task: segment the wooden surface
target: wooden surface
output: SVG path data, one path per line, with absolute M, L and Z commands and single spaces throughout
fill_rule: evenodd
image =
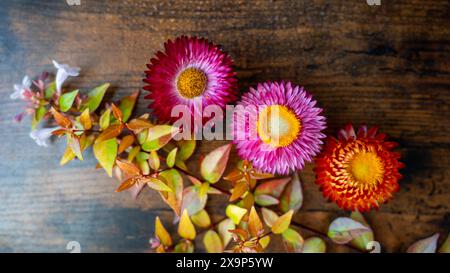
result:
M 88 89 L 106 81 L 111 83 L 116 98 L 133 92 L 141 88 L 146 63 L 167 39 L 183 34 L 203 36 L 223 45 L 236 61 L 241 92 L 260 81 L 286 79 L 305 86 L 315 96 L 328 119 L 327 133 L 333 133 L 347 122 L 376 124 L 398 142 L 406 167 L 400 190 L 393 201 L 366 215 L 385 252 L 403 251 L 416 240 L 438 232 L 446 236 L 450 226 L 449 202 L 450 188 L 450 42 L 450 3 L 446 0 L 421 0 L 383 1 L 380 7 L 368 7 L 365 0 L 267 1 L 103 1 L 81 0 L 81 6 L 68 6 L 64 0 L 40 1 L 15 1 L 1 0 L 0 5 L 0 174 L 0 252 L 64 252 L 68 241 L 79 241 L 84 252 L 147 252 L 155 215 L 162 215 L 165 224 L 170 226 L 172 214 L 156 193 L 147 191 L 134 202 L 127 193 L 113 193 L 117 182 L 95 168 L 91 151 L 85 162 L 73 162 L 62 168 L 57 165 L 65 143 L 57 143 L 48 148 L 38 147 L 29 137 L 29 120 L 19 125 L 11 121 L 23 104 L 9 99 L 13 84 L 20 82 L 24 74 L 35 75 L 44 69 L 52 70 L 51 59 L 82 67 L 81 77 L 69 81 L 71 85 Z M 301 174 L 305 194 L 304 207 L 295 219 L 324 231 L 331 220 L 340 215 L 347 215 L 334 204 L 326 202 L 314 184 L 311 164 Z M 223 211 L 223 198 L 215 198 L 207 209 L 218 214 Z M 222 142 L 200 143 L 197 155 L 218 146 Z M 140 96 L 138 113 L 145 113 L 147 102 Z M 328 244 L 331 251 L 345 251 L 349 249 Z M 280 245 L 275 241 L 271 251 L 281 251 Z

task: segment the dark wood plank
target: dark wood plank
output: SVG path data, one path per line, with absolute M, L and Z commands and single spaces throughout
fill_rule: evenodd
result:
M 44 69 L 51 69 L 51 58 L 82 67 L 82 77 L 71 80 L 71 84 L 87 89 L 105 81 L 111 82 L 117 98 L 141 88 L 145 64 L 167 39 L 183 34 L 203 36 L 223 45 L 236 61 L 241 92 L 260 81 L 285 79 L 306 86 L 324 108 L 328 119 L 327 133 L 333 133 L 347 122 L 375 124 L 401 144 L 400 150 L 407 165 L 401 187 L 394 200 L 366 216 L 374 227 L 376 236 L 386 251 L 403 251 L 415 240 L 439 231 L 445 235 L 449 231 L 450 141 L 450 67 L 448 63 L 450 55 L 450 3 L 445 0 L 421 0 L 382 1 L 381 7 L 369 7 L 364 0 L 340 1 L 163 1 L 81 1 L 81 6 L 69 6 L 62 0 L 42 1 L 0 1 L 0 134 L 2 159 L 0 165 L 0 251 L 64 251 L 67 241 L 78 240 L 84 251 L 147 251 L 155 215 L 161 215 L 166 223 L 171 223 L 172 215 L 156 194 L 147 191 L 136 201 L 130 200 L 128 193 L 114 194 L 116 182 L 93 168 L 94 159 L 72 163 L 62 168 L 57 165 L 63 150 L 63 142 L 46 149 L 37 147 L 28 136 L 28 127 L 11 121 L 22 105 L 9 99 L 13 83 L 19 82 L 25 73 L 33 76 Z M 314 184 L 311 164 L 301 174 L 304 184 L 305 206 L 295 218 L 325 232 L 329 222 L 337 216 L 346 214 L 335 205 L 326 202 Z M 217 216 L 223 211 L 223 199 L 214 198 L 208 209 Z M 222 143 L 201 143 L 195 158 Z M 140 98 L 138 112 L 145 113 L 147 101 Z M 348 251 L 328 244 L 332 251 Z M 272 251 L 280 251 L 280 244 L 275 242 Z M 194 159 L 189 166 L 195 170 L 196 163 Z

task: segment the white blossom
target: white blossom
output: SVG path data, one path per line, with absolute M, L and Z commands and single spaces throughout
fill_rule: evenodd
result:
M 62 127 L 56 126 L 58 127 L 44 128 L 39 129 L 35 130 L 32 130 L 29 135 L 39 146 L 42 146 L 47 147 L 48 145 L 47 141 L 49 140 L 52 135 L 52 132 Z
M 24 76 L 24 77 L 21 84 L 14 84 L 14 88 L 15 92 L 10 95 L 10 98 L 14 100 L 19 99 L 23 99 L 25 98 L 24 93 L 25 91 L 30 89 L 31 85 L 31 81 L 29 77 L 28 76 Z
M 80 68 L 78 67 L 70 67 L 69 65 L 65 64 L 60 64 L 54 60 L 53 59 L 53 63 L 55 67 L 56 69 L 57 67 L 56 82 L 56 88 L 58 93 L 60 93 L 63 82 L 70 76 L 74 77 L 79 75 Z

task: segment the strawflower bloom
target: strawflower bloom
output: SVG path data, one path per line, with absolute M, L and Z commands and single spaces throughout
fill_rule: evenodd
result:
M 145 97 L 152 100 L 149 106 L 154 112 L 158 119 L 164 122 L 169 121 L 174 121 L 179 117 L 171 117 L 172 108 L 178 105 L 187 105 L 193 117 L 196 109 L 203 108 L 209 105 L 217 105 L 223 109 L 226 105 L 235 101 L 237 92 L 237 82 L 233 68 L 234 64 L 230 56 L 224 52 L 217 46 L 205 39 L 201 38 L 181 36 L 173 41 L 170 40 L 165 43 L 165 48 L 164 52 L 159 51 L 147 66 L 146 77 L 143 81 L 148 84 L 143 88 L 151 93 Z
M 311 161 L 320 151 L 322 140 L 326 136 L 321 132 L 326 128 L 325 117 L 321 115 L 322 109 L 316 106 L 316 102 L 308 92 L 302 87 L 293 85 L 289 82 L 267 82 L 262 84 L 258 84 L 256 89 L 250 87 L 250 91 L 243 95 L 235 110 L 233 133 L 237 152 L 241 158 L 251 161 L 254 168 L 267 173 L 287 174 L 292 171 L 301 170 L 306 162 Z
M 390 199 L 399 188 L 398 180 L 402 177 L 398 170 L 405 165 L 399 161 L 400 154 L 391 150 L 397 146 L 397 143 L 386 140 L 386 134 L 378 133 L 378 129 L 374 127 L 369 129 L 365 126 L 361 126 L 356 133 L 352 125 L 350 124 L 339 132 L 338 139 L 332 137 L 328 138 L 322 153 L 317 157 L 315 170 L 316 174 L 316 182 L 320 187 L 325 197 L 332 201 L 336 202 L 339 207 L 348 210 L 368 211 L 372 208 L 377 208 L 383 203 Z

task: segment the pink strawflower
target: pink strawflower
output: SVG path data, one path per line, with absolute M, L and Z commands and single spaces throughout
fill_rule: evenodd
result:
M 243 95 L 236 109 L 233 121 L 234 141 L 238 154 L 243 158 L 252 162 L 254 168 L 264 172 L 283 174 L 302 169 L 306 161 L 310 162 L 320 152 L 322 140 L 325 136 L 322 132 L 326 126 L 325 117 L 320 115 L 322 109 L 315 106 L 316 102 L 309 93 L 305 91 L 303 87 L 294 86 L 289 82 L 269 82 L 258 85 L 256 89 L 250 88 L 249 92 Z
M 184 105 L 188 106 L 192 115 L 194 115 L 194 103 L 197 107 L 200 105 L 204 108 L 209 105 L 217 105 L 223 108 L 228 104 L 236 101 L 237 83 L 233 69 L 233 62 L 230 56 L 224 52 L 217 46 L 205 39 L 201 38 L 181 36 L 173 41 L 169 40 L 164 44 L 165 48 L 164 52 L 160 51 L 156 53 L 156 57 L 151 59 L 151 63 L 147 65 L 149 70 L 145 72 L 147 77 L 143 81 L 148 84 L 143 88 L 151 93 L 145 97 L 152 100 L 149 106 L 160 120 L 164 122 L 169 121 L 176 121 L 178 117 L 171 117 L 172 108 L 177 105 Z

